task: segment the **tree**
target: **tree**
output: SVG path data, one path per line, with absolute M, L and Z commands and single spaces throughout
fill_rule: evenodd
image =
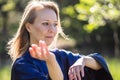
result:
M 12 0 L 0 0 L 0 16 L 1 14 L 0 21 L 1 19 L 0 25 L 1 23 L 0 30 L 1 30 L 0 33 L 0 40 L 1 38 L 0 42 L 1 46 L 0 47 L 0 53 L 5 53 L 6 52 L 5 48 L 6 50 L 6 44 L 11 35 L 14 35 L 10 33 L 12 32 L 13 33 L 14 33 L 13 30 L 15 31 L 13 28 L 12 30 L 13 24 L 15 27 L 14 23 L 15 25 L 17 20 L 16 19 L 17 16 L 14 15 L 11 19 L 11 12 L 13 16 L 13 14 L 18 14 L 24 10 L 25 4 L 26 4 L 28 0 L 14 0 L 16 1 Z M 12 26 L 11 28 L 11 23 L 9 22 L 13 22 Z M 18 26 L 18 21 L 17 24 Z M 14 16 L 14 20 L 13 18 Z M 15 29 L 17 29 L 16 27 Z
M 6 42 L 7 41 L 9 37 L 8 24 L 9 12 L 14 9 L 15 6 L 13 1 L 11 0 L 3 0 L 1 1 L 0 2 L 0 10 L 1 18 L 0 16 L 1 20 L 1 25 L 0 38 L 1 39 L 0 42 L 1 46 L 0 47 L 0 52 L 3 53 L 5 52 L 5 48 Z
M 120 47 L 118 31 L 120 27 L 119 28 L 120 24 L 120 4 L 119 0 L 79 0 L 81 1 L 73 6 L 68 6 L 64 8 L 63 9 L 63 14 L 64 14 L 70 17 L 70 19 L 65 19 L 64 17 L 64 20 L 68 20 L 65 22 L 68 23 L 69 27 L 72 31 L 74 28 L 75 32 L 72 32 L 73 37 L 80 42 L 84 42 L 84 40 L 89 40 L 87 41 L 89 42 L 91 38 L 91 41 L 93 37 L 88 37 L 97 30 L 99 30 L 102 26 L 103 28 L 106 27 L 111 28 L 113 32 L 113 37 L 112 37 L 114 40 L 114 52 L 115 56 L 120 56 L 120 49 L 119 51 Z M 74 36 L 77 35 L 78 35 L 82 34 L 82 37 L 80 36 L 81 38 L 83 38 L 78 40 L 78 39 L 79 38 Z M 100 37 L 98 36 L 99 34 L 96 34 L 97 38 L 95 39 L 100 39 L 101 35 L 100 36 Z M 80 26 L 81 23 L 82 29 L 78 26 Z M 108 31 L 104 31 L 105 34 Z M 85 39 L 85 36 L 87 36 L 87 38 Z M 78 20 L 79 22 L 78 24 L 77 22 Z M 106 40 L 109 41 L 109 39 Z M 75 22 L 77 23 L 76 25 Z M 67 27 L 66 30 L 68 29 Z M 75 25 L 74 27 L 74 23 Z M 107 35 L 106 37 L 108 37 Z M 95 43 L 94 41 L 93 43 Z M 70 20 L 71 19 L 73 20 Z M 77 34 L 76 33 L 77 31 Z M 83 41 L 80 41 L 81 40 Z

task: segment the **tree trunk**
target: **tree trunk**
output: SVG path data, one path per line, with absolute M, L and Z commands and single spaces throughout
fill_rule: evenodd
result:
M 9 35 L 8 32 L 7 25 L 8 27 L 8 12 L 3 12 L 2 14 L 3 20 L 3 24 L 2 33 L 2 37 L 4 37 L 4 39 L 7 39 Z
M 115 41 L 114 49 L 115 57 L 119 57 L 120 56 L 119 43 L 119 39 L 117 29 L 114 29 L 113 33 L 114 43 Z
M 8 12 L 2 12 L 2 16 L 3 20 L 2 30 L 0 34 L 0 46 L 1 44 L 0 49 L 0 55 L 2 53 L 6 53 L 6 44 L 9 37 L 8 28 Z

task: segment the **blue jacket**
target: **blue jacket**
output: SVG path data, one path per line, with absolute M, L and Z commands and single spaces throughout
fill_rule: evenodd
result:
M 46 64 L 46 62 L 41 60 L 36 59 L 31 57 L 29 51 L 26 51 L 25 54 L 23 54 L 20 58 L 16 59 L 16 60 L 13 65 L 12 67 L 11 76 L 11 80 L 51 80 L 49 76 L 48 71 Z M 85 77 L 81 79 L 84 80 L 113 80 L 111 75 L 109 71 L 106 63 L 104 59 L 100 54 L 96 53 L 88 55 L 92 57 L 103 67 L 103 68 L 97 71 L 95 70 L 93 70 L 87 67 L 84 68 L 85 72 Z M 68 75 L 68 70 L 71 65 L 74 64 L 77 59 L 81 58 L 82 55 L 77 54 L 73 54 L 72 52 L 64 50 L 54 49 L 56 50 L 50 50 L 55 54 L 58 64 L 59 64 L 64 76 L 64 80 L 69 80 Z

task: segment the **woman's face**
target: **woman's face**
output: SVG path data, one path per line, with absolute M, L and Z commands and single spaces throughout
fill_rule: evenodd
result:
M 49 46 L 51 44 L 55 37 L 57 33 L 58 23 L 57 17 L 55 12 L 51 9 L 45 8 L 46 9 L 38 10 L 36 12 L 36 17 L 33 24 L 27 23 L 26 26 L 27 29 L 30 34 L 30 44 L 38 44 L 39 40 L 42 40 L 46 42 L 47 46 Z

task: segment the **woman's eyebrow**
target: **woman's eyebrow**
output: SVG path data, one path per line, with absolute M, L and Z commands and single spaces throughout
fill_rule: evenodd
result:
M 41 21 L 48 21 L 59 22 L 56 20 L 52 21 L 54 20 L 44 19 Z

